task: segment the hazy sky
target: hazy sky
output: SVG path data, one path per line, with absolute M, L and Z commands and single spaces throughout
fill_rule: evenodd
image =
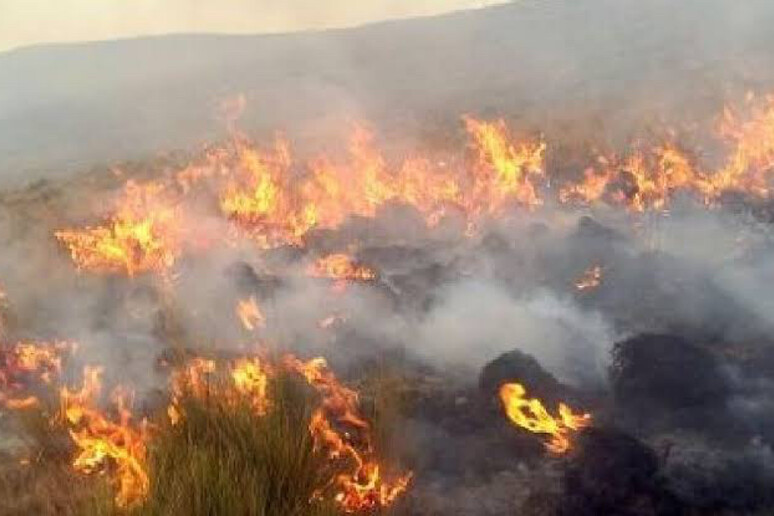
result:
M 434 14 L 454 10 L 504 3 L 504 0 L 0 0 L 0 50 L 36 43 L 109 39 L 140 35 L 182 32 L 199 32 L 246 33 L 286 31 L 313 28 L 354 25 L 389 18 Z

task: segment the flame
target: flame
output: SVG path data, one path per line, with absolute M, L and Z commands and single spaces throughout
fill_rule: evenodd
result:
M 527 207 L 533 207 L 543 204 L 532 178 L 540 178 L 544 176 L 543 162 L 546 145 L 543 141 L 536 144 L 523 143 L 517 148 L 513 144 L 504 121 L 490 122 L 483 122 L 466 116 L 465 121 L 468 132 L 473 138 L 479 157 L 474 195 L 485 202 L 494 202 L 495 207 L 510 199 Z
M 180 369 L 173 371 L 171 382 L 171 401 L 166 411 L 172 425 L 177 425 L 185 414 L 179 402 L 186 394 L 198 399 L 216 398 L 236 407 L 239 402 L 247 400 L 257 414 L 264 415 L 270 405 L 267 391 L 271 368 L 258 357 L 242 358 L 235 361 L 229 366 L 225 380 L 217 377 L 218 367 L 214 360 L 196 357 Z
M 231 376 L 236 390 L 242 395 L 248 397 L 255 412 L 259 414 L 265 414 L 269 406 L 269 401 L 267 392 L 269 373 L 270 370 L 263 364 L 259 358 L 246 359 L 246 358 L 238 360 L 231 371 Z
M 238 141 L 235 162 L 226 164 L 227 178 L 220 196 L 221 211 L 249 233 L 263 248 L 286 244 L 303 245 L 304 236 L 313 228 L 335 228 L 351 215 L 374 217 L 380 207 L 392 202 L 412 205 L 424 216 L 428 226 L 435 226 L 450 206 L 456 206 L 471 216 L 499 211 L 508 203 L 536 206 L 542 203 L 533 180 L 543 176 L 543 157 L 546 143 L 513 143 L 503 122 L 489 123 L 466 117 L 466 123 L 479 158 L 473 170 L 445 170 L 446 165 L 421 156 L 410 156 L 396 166 L 391 166 L 376 147 L 374 133 L 363 124 L 355 125 L 349 143 L 349 160 L 340 165 L 325 156 L 310 161 L 306 174 L 291 174 L 292 159 L 289 144 L 279 137 L 270 151 L 260 151 L 243 140 Z
M 346 512 L 370 511 L 389 506 L 407 489 L 412 477 L 411 471 L 387 481 L 381 474 L 379 465 L 375 458 L 370 438 L 370 425 L 358 414 L 358 397 L 356 392 L 342 385 L 330 370 L 322 357 L 303 362 L 292 356 L 286 356 L 284 360 L 285 367 L 302 375 L 322 396 L 322 407 L 315 411 L 311 419 L 309 428 L 319 449 L 327 450 L 332 460 L 348 462 L 351 466 L 348 471 L 337 476 L 333 481 L 337 492 L 334 498 Z M 353 433 L 357 433 L 357 438 L 353 438 Z
M 622 160 L 615 156 L 601 156 L 597 158 L 597 166 L 585 169 L 583 181 L 575 184 L 566 184 L 559 191 L 559 202 L 578 202 L 586 204 L 594 204 L 604 200 L 607 194 L 610 201 L 623 204 L 633 211 L 660 210 L 665 208 L 674 194 L 679 191 L 699 193 L 702 198 L 707 188 L 708 182 L 706 174 L 696 168 L 687 155 L 670 142 L 645 151 L 638 150 Z
M 707 205 L 715 204 L 724 192 L 737 191 L 757 198 L 767 198 L 770 194 L 769 182 L 774 171 L 774 96 L 769 96 L 761 103 L 750 105 L 749 116 L 743 117 L 728 106 L 724 109 L 719 132 L 731 150 L 724 164 L 717 170 L 702 170 L 677 146 L 669 142 L 645 151 L 636 151 L 621 162 L 614 156 L 598 158 L 599 169 L 590 168 L 585 171 L 583 180 L 576 184 L 570 183 L 561 188 L 559 198 L 561 202 L 575 201 L 590 204 L 597 202 L 612 188 L 617 190 L 615 198 L 623 202 L 635 211 L 658 210 L 664 209 L 675 192 L 682 191 L 692 193 Z
M 98 408 L 97 404 L 101 389 L 102 368 L 87 366 L 84 370 L 84 380 L 82 388 L 77 391 L 71 391 L 66 387 L 62 388 L 60 395 L 63 416 L 70 427 L 69 433 L 79 451 L 73 461 L 74 470 L 87 474 L 104 471 L 111 469 L 117 489 L 115 500 L 118 507 L 127 507 L 141 502 L 145 497 L 149 489 L 149 480 L 147 472 L 146 459 L 147 423 L 143 420 L 138 427 L 132 424 L 132 414 L 128 407 L 131 403 L 131 396 L 129 392 L 119 388 L 113 392 L 111 398 L 117 414 L 117 421 L 111 420 Z
M 265 327 L 265 318 L 254 296 L 250 296 L 249 298 L 238 302 L 236 312 L 244 328 L 250 331 Z
M 520 383 L 508 383 L 501 386 L 499 394 L 509 420 L 515 425 L 532 433 L 549 435 L 549 439 L 545 444 L 548 450 L 557 454 L 565 453 L 570 447 L 570 434 L 587 426 L 591 423 L 591 414 L 576 415 L 564 402 L 559 404 L 559 416 L 555 417 L 550 414 L 539 399 L 526 399 L 526 390 Z
M 744 120 L 728 106 L 724 111 L 719 133 L 733 145 L 733 149 L 725 165 L 711 177 L 706 194 L 716 196 L 724 190 L 740 190 L 759 197 L 767 197 L 770 191 L 768 181 L 774 169 L 774 96 L 767 96 L 761 104 L 751 106 L 749 119 Z M 754 96 L 749 96 L 749 102 L 754 101 Z
M 595 265 L 586 270 L 580 278 L 576 281 L 575 286 L 577 290 L 582 291 L 595 289 L 601 284 L 603 275 L 601 266 Z
M 208 396 L 210 389 L 210 383 L 207 379 L 216 371 L 216 364 L 214 360 L 197 357 L 188 362 L 185 366 L 179 369 L 175 369 L 172 373 L 170 381 L 171 400 L 167 410 L 167 414 L 173 426 L 178 424 L 183 416 L 183 411 L 180 405 L 180 400 L 187 394 L 199 399 L 203 399 Z
M 130 276 L 147 271 L 163 271 L 172 266 L 180 255 L 180 244 L 179 209 L 170 203 L 165 186 L 161 183 L 140 184 L 130 180 L 126 183 L 122 197 L 117 202 L 116 212 L 103 225 L 77 230 L 62 230 L 55 233 L 56 238 L 68 248 L 74 262 L 80 269 L 108 273 L 125 272 Z
M 543 196 L 551 182 L 545 168 L 547 145 L 543 140 L 515 139 L 503 120 L 487 121 L 464 116 L 463 120 L 471 145 L 471 159 L 460 160 L 456 154 L 439 159 L 431 155 L 411 154 L 396 162 L 386 159 L 376 144 L 376 137 L 366 124 L 355 124 L 344 160 L 321 155 L 307 161 L 294 158 L 289 141 L 279 136 L 269 148 L 255 146 L 244 137 L 235 137 L 232 145 L 207 150 L 203 164 L 187 166 L 169 179 L 142 185 L 129 180 L 112 216 L 103 224 L 89 229 L 57 231 L 56 237 L 66 246 L 79 269 L 134 274 L 149 271 L 165 271 L 177 262 L 190 235 L 182 232 L 180 216 L 185 201 L 200 184 L 215 188 L 219 213 L 232 222 L 231 231 L 214 236 L 232 244 L 234 237 L 247 236 L 264 249 L 287 245 L 303 246 L 308 232 L 319 228 L 336 229 L 350 216 L 375 217 L 381 208 L 393 202 L 409 205 L 424 217 L 427 227 L 435 227 L 446 214 L 459 213 L 464 217 L 468 237 L 485 217 L 500 216 L 512 206 L 534 209 L 546 202 Z M 724 110 L 718 135 L 728 144 L 728 158 L 715 170 L 703 166 L 671 140 L 649 146 L 638 146 L 624 156 L 599 156 L 593 166 L 584 169 L 582 179 L 560 185 L 558 201 L 592 205 L 597 203 L 622 204 L 634 211 L 665 210 L 677 192 L 685 192 L 709 205 L 715 205 L 726 191 L 738 191 L 764 199 L 770 195 L 769 183 L 774 164 L 774 95 L 760 101 L 750 100 L 749 114 L 743 115 L 728 107 Z
M 354 280 L 367 281 L 372 280 L 376 277 L 376 273 L 371 269 L 362 265 L 356 265 L 348 255 L 344 254 L 332 254 L 318 260 L 307 269 L 307 274 L 312 277 L 319 278 L 327 278 L 337 280 Z
M 63 359 L 65 355 L 75 349 L 75 344 L 66 342 L 20 342 L 5 349 L 0 348 L 0 406 L 4 406 L 9 409 L 27 409 L 39 406 L 40 401 L 36 396 L 24 391 L 35 382 L 46 384 L 51 384 L 53 380 L 61 374 Z
M 59 388 L 60 413 L 77 450 L 71 466 L 83 474 L 108 473 L 116 487 L 115 504 L 122 508 L 138 505 L 146 498 L 150 486 L 147 459 L 147 448 L 152 430 L 146 419 L 137 420 L 130 409 L 133 397 L 131 391 L 119 386 L 110 395 L 112 410 L 100 408 L 103 368 L 86 366 L 80 389 Z M 324 450 L 343 471 L 332 479 L 330 486 L 335 488 L 335 499 L 346 512 L 370 511 L 390 505 L 406 490 L 412 477 L 410 472 L 386 480 L 371 444 L 370 425 L 359 413 L 357 392 L 341 384 L 321 357 L 304 362 L 289 354 L 279 364 L 284 370 L 301 376 L 320 394 L 321 402 L 310 420 L 309 429 L 318 450 Z M 222 370 L 214 360 L 197 357 L 172 371 L 170 385 L 171 399 L 167 411 L 172 425 L 176 425 L 185 415 L 181 402 L 183 396 L 190 395 L 203 399 L 214 397 L 240 408 L 246 399 L 255 414 L 264 415 L 272 408 L 267 385 L 276 368 L 258 357 L 247 357 L 230 361 Z M 60 344 L 19 344 L 3 355 L 3 368 L 0 375 L 1 399 L 6 407 L 20 409 L 36 406 L 39 402 L 32 396 L 6 396 L 16 387 L 14 371 L 36 374 L 39 379 L 50 382 L 49 374 L 61 370 Z

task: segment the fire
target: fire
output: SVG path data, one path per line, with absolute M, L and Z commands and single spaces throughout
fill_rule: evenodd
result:
M 235 389 L 243 396 L 247 397 L 256 413 L 261 414 L 265 414 L 269 406 L 269 402 L 267 390 L 270 370 L 257 358 L 248 359 L 246 358 L 237 361 L 231 371 L 231 377 L 234 383 Z
M 113 273 L 126 272 L 129 276 L 148 271 L 164 271 L 175 263 L 180 254 L 180 210 L 172 204 L 162 183 L 139 184 L 131 180 L 126 183 L 123 195 L 117 202 L 116 212 L 103 225 L 77 230 L 62 230 L 55 233 L 56 238 L 68 248 L 74 262 L 80 269 L 98 272 Z
M 669 142 L 646 151 L 638 150 L 622 160 L 615 156 L 601 156 L 597 158 L 597 168 L 591 167 L 585 170 L 583 180 L 579 183 L 565 185 L 560 189 L 559 198 L 561 202 L 576 202 L 591 204 L 606 200 L 613 203 L 623 204 L 633 211 L 660 210 L 665 208 L 674 194 L 679 191 L 686 191 L 700 194 L 705 191 L 708 184 L 706 174 L 697 169 L 686 154 Z
M 258 357 L 242 358 L 230 364 L 224 375 L 219 376 L 218 364 L 214 360 L 197 357 L 173 372 L 171 379 L 171 401 L 167 409 L 167 414 L 172 425 L 176 425 L 185 415 L 179 401 L 186 395 L 199 399 L 217 398 L 235 406 L 240 402 L 247 401 L 256 413 L 262 415 L 266 413 L 270 404 L 268 396 L 268 382 L 273 369 Z
M 327 451 L 332 460 L 350 463 L 349 471 L 338 475 L 334 482 L 337 492 L 335 499 L 346 512 L 370 511 L 389 506 L 407 489 L 413 473 L 406 473 L 390 481 L 384 479 L 380 472 L 380 466 L 375 458 L 370 437 L 370 426 L 358 413 L 358 397 L 356 392 L 342 385 L 328 368 L 325 359 L 317 358 L 304 363 L 291 355 L 284 358 L 285 367 L 302 375 L 322 396 L 322 407 L 315 411 L 310 422 L 310 429 L 317 447 Z
M 265 318 L 254 296 L 250 296 L 249 298 L 238 302 L 236 312 L 244 328 L 250 331 L 265 327 Z
M 236 158 L 224 164 L 227 178 L 220 196 L 221 212 L 246 230 L 263 248 L 287 244 L 302 245 L 305 234 L 313 228 L 335 228 L 351 215 L 374 217 L 380 207 L 392 202 L 413 206 L 424 216 L 428 226 L 434 226 L 451 205 L 461 209 L 469 216 L 496 212 L 511 202 L 533 207 L 541 203 L 534 181 L 544 175 L 543 166 L 545 142 L 514 144 L 503 122 L 489 123 L 466 117 L 466 123 L 478 156 L 474 170 L 447 170 L 446 165 L 421 156 L 409 156 L 397 165 L 389 163 L 376 147 L 374 135 L 364 124 L 355 125 L 348 147 L 348 162 L 337 163 L 325 156 L 309 161 L 306 173 L 290 173 L 293 163 L 289 144 L 280 137 L 270 151 L 260 151 L 241 139 L 237 144 Z
M 603 275 L 601 266 L 595 265 L 586 270 L 580 278 L 576 281 L 575 286 L 577 290 L 582 291 L 595 289 L 601 284 Z
M 64 342 L 43 343 L 25 342 L 20 342 L 5 349 L 0 348 L 0 405 L 10 409 L 25 409 L 37 407 L 40 402 L 38 398 L 25 390 L 34 386 L 34 382 L 38 382 L 49 385 L 57 377 L 61 374 L 64 356 L 75 348 L 75 344 Z
M 233 237 L 247 236 L 264 249 L 286 245 L 303 246 L 307 234 L 314 229 L 336 229 L 350 216 L 375 217 L 381 208 L 393 202 L 412 206 L 423 216 L 428 227 L 435 227 L 446 214 L 461 213 L 469 233 L 487 216 L 500 216 L 512 206 L 534 209 L 544 204 L 550 181 L 546 168 L 547 144 L 542 140 L 515 139 L 503 120 L 488 121 L 463 117 L 472 152 L 462 161 L 457 153 L 439 159 L 433 155 L 410 154 L 397 161 L 388 160 L 378 148 L 374 133 L 363 123 L 354 126 L 345 157 L 335 160 L 325 155 L 303 160 L 293 157 L 289 141 L 279 136 L 269 148 L 256 146 L 240 135 L 230 145 L 208 150 L 203 164 L 189 165 L 172 177 L 147 184 L 129 181 L 112 214 L 104 224 L 90 228 L 58 231 L 55 236 L 66 246 L 79 269 L 134 274 L 150 271 L 163 272 L 177 262 L 189 235 L 182 231 L 180 216 L 187 199 L 200 185 L 215 188 L 218 213 L 234 224 L 226 236 L 216 236 L 231 244 Z M 676 193 L 684 192 L 711 206 L 717 203 L 725 192 L 738 191 L 764 198 L 770 195 L 769 183 L 774 164 L 774 95 L 752 104 L 746 117 L 726 107 L 718 134 L 728 145 L 728 158 L 713 171 L 670 139 L 647 146 L 637 146 L 629 154 L 598 156 L 594 165 L 585 169 L 580 180 L 563 183 L 557 191 L 561 203 L 620 204 L 635 212 L 666 209 Z
M 590 168 L 585 171 L 581 183 L 565 185 L 560 191 L 559 199 L 563 202 L 577 201 L 590 204 L 600 201 L 609 190 L 615 190 L 614 197 L 636 211 L 644 211 L 648 209 L 664 209 L 675 192 L 684 191 L 692 194 L 708 205 L 715 204 L 725 192 L 736 191 L 760 198 L 767 198 L 770 194 L 769 182 L 774 171 L 774 96 L 769 96 L 761 103 L 750 105 L 750 116 L 742 117 L 728 106 L 724 109 L 719 134 L 730 147 L 730 152 L 724 164 L 716 170 L 703 170 L 692 161 L 687 154 L 672 143 L 665 143 L 644 151 L 640 150 L 621 161 L 614 156 L 598 158 L 599 169 Z
M 331 460 L 346 470 L 331 480 L 336 492 L 335 499 L 346 512 L 370 511 L 390 505 L 406 490 L 411 478 L 410 472 L 390 481 L 382 477 L 380 465 L 375 458 L 370 439 L 370 424 L 359 414 L 357 393 L 341 384 L 321 357 L 304 362 L 291 355 L 286 355 L 279 365 L 283 370 L 302 376 L 321 396 L 321 405 L 312 415 L 309 428 L 318 449 L 326 450 Z M 255 413 L 264 416 L 271 407 L 271 401 L 268 396 L 268 383 L 276 368 L 254 357 L 237 360 L 228 367 L 227 383 L 218 382 L 216 376 L 219 367 L 214 361 L 200 358 L 194 359 L 185 367 L 173 375 L 172 388 L 172 402 L 168 410 L 173 425 L 184 416 L 179 401 L 185 392 L 200 398 L 213 397 L 229 402 L 248 399 Z
M 588 426 L 591 422 L 591 414 L 576 415 L 565 403 L 559 403 L 558 418 L 551 415 L 539 399 L 526 399 L 526 390 L 520 383 L 508 383 L 501 386 L 499 394 L 507 416 L 513 424 L 532 433 L 548 435 L 549 439 L 545 444 L 548 450 L 557 454 L 565 453 L 570 447 L 570 436 L 573 432 Z
M 356 265 L 348 255 L 344 254 L 332 254 L 318 260 L 307 268 L 307 274 L 312 277 L 319 278 L 327 278 L 337 280 L 352 280 L 367 281 L 372 280 L 376 277 L 376 273 L 371 269 L 362 265 Z
M 75 470 L 88 474 L 109 470 L 113 472 L 117 492 L 115 500 L 118 507 L 126 507 L 142 502 L 150 487 L 146 463 L 147 422 L 144 420 L 138 425 L 133 424 L 130 409 L 131 395 L 123 389 L 115 389 L 111 397 L 117 416 L 116 421 L 111 420 L 101 411 L 97 405 L 101 390 L 102 368 L 85 367 L 83 387 L 77 391 L 71 391 L 66 387 L 62 388 L 60 395 L 63 415 L 70 428 L 69 433 L 78 449 L 73 465 Z
M 531 144 L 523 143 L 517 148 L 513 144 L 504 121 L 490 122 L 483 122 L 466 116 L 465 121 L 468 132 L 473 137 L 475 146 L 479 156 L 478 173 L 474 187 L 474 195 L 483 201 L 493 203 L 496 207 L 505 201 L 511 200 L 528 207 L 534 207 L 543 203 L 538 194 L 534 180 L 544 177 L 543 163 L 546 143 Z
M 724 111 L 720 129 L 720 134 L 733 145 L 733 150 L 724 166 L 710 178 L 710 183 L 706 193 L 715 196 L 725 190 L 739 190 L 761 197 L 767 197 L 770 190 L 769 186 L 770 176 L 774 170 L 774 96 L 767 96 L 761 104 L 751 106 L 751 115 L 748 120 L 743 120 L 728 106 Z M 755 96 L 749 96 L 749 100 L 752 104 Z

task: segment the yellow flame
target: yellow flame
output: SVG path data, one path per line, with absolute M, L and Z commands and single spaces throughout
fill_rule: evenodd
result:
M 508 383 L 501 386 L 500 391 L 500 397 L 505 409 L 507 417 L 515 425 L 532 433 L 545 434 L 550 438 L 545 444 L 551 452 L 559 454 L 566 452 L 570 447 L 570 436 L 573 431 L 579 430 L 589 425 L 591 421 L 591 414 L 576 415 L 565 403 L 560 403 L 558 418 L 551 415 L 540 400 L 526 398 L 526 390 L 520 383 Z

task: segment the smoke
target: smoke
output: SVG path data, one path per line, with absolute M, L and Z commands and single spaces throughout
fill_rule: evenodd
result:
M 164 353 L 180 351 L 228 356 L 259 348 L 328 358 L 343 375 L 382 357 L 400 355 L 406 377 L 417 378 L 415 418 L 406 427 L 406 441 L 417 440 L 423 479 L 417 498 L 441 513 L 500 514 L 541 489 L 558 490 L 562 472 L 544 471 L 540 445 L 517 434 L 473 385 L 483 365 L 514 349 L 527 354 L 592 407 L 600 425 L 626 424 L 626 406 L 608 386 L 614 344 L 645 331 L 678 335 L 720 364 L 722 400 L 689 430 L 714 443 L 692 445 L 693 433 L 678 441 L 662 472 L 680 498 L 701 507 L 721 503 L 701 496 L 717 485 L 723 493 L 739 488 L 723 470 L 730 465 L 749 474 L 757 488 L 771 485 L 771 359 L 774 304 L 770 206 L 730 202 L 714 210 L 679 199 L 666 211 L 641 214 L 597 206 L 577 211 L 547 203 L 534 212 L 515 208 L 464 237 L 465 222 L 451 213 L 432 228 L 413 207 L 382 206 L 374 219 L 354 216 L 336 230 L 310 233 L 306 245 L 266 250 L 247 239 L 183 256 L 168 275 L 95 275 L 78 271 L 51 235 L 58 229 L 94 223 L 93 210 L 117 191 L 122 180 L 98 171 L 73 178 L 47 181 L 0 196 L 0 283 L 11 304 L 14 337 L 38 339 L 67 338 L 81 343 L 71 374 L 87 363 L 106 364 L 111 382 L 133 385 L 141 399 L 168 380 L 156 367 Z M 264 38 L 178 38 L 20 51 L 0 56 L 0 76 L 11 77 L 0 101 L 0 155 L 6 156 L 4 184 L 15 176 L 50 179 L 67 168 L 80 170 L 95 160 L 145 156 L 157 149 L 190 148 L 193 141 L 217 139 L 225 135 L 214 108 L 236 93 L 240 129 L 262 136 L 282 128 L 299 146 L 302 157 L 330 149 L 348 127 L 346 119 L 371 119 L 382 133 L 387 160 L 403 158 L 407 148 L 427 150 L 431 156 L 464 147 L 457 117 L 466 112 L 510 117 L 516 131 L 544 128 L 549 142 L 549 178 L 583 172 L 572 150 L 579 146 L 615 147 L 662 118 L 698 123 L 684 138 L 687 144 L 697 143 L 724 99 L 757 84 L 770 84 L 770 4 L 756 1 L 737 8 L 721 2 L 597 2 L 529 2 L 473 13 L 344 31 Z M 310 277 L 306 271 L 320 256 L 345 251 L 377 272 L 371 281 L 349 281 L 343 289 L 330 279 Z M 219 242 L 234 229 L 231 222 L 212 216 L 213 198 L 204 196 L 187 207 L 185 232 L 201 242 Z M 622 444 L 647 457 L 678 425 L 656 417 L 652 429 L 626 428 L 647 443 Z M 675 382 L 715 379 L 679 350 L 668 357 Z M 258 332 L 245 331 L 236 312 L 237 302 L 253 297 L 266 320 Z M 142 177 L 188 160 L 174 156 L 129 167 L 128 175 Z M 662 371 L 661 356 L 642 354 L 632 371 Z M 579 289 L 577 282 L 598 267 L 598 284 Z M 717 429 L 730 418 L 735 421 L 735 439 Z M 690 407 L 683 415 L 705 414 L 708 407 Z M 712 162 L 715 147 L 698 157 Z M 657 417 L 669 411 L 657 403 Z M 515 496 L 510 491 L 532 482 Z M 50 122 L 66 118 L 67 127 Z
M 175 36 L 68 46 L 51 46 L 18 50 L 0 55 L 0 157 L 3 182 L 27 183 L 39 179 L 66 176 L 99 163 L 154 157 L 174 149 L 190 150 L 226 135 L 213 112 L 223 98 L 243 93 L 248 103 L 241 127 L 261 137 L 280 129 L 313 148 L 328 145 L 323 137 L 349 118 L 370 120 L 394 146 L 416 143 L 438 147 L 458 143 L 460 115 L 506 116 L 519 131 L 543 130 L 560 147 L 622 147 L 656 127 L 696 124 L 707 128 L 720 103 L 771 83 L 770 27 L 774 12 L 769 1 L 757 0 L 734 6 L 722 0 L 675 2 L 660 0 L 652 2 L 597 0 L 581 3 L 563 0 L 522 2 L 436 18 L 389 23 L 349 30 L 272 36 Z M 363 2 L 363 9 L 378 11 L 388 3 Z M 233 10 L 240 19 L 249 19 L 244 10 Z M 345 12 L 326 5 L 325 13 Z
M 476 371 L 498 356 L 513 349 L 519 349 L 537 358 L 540 363 L 561 380 L 577 384 L 579 379 L 600 381 L 604 379 L 609 352 L 613 339 L 613 331 L 599 313 L 584 313 L 572 300 L 559 298 L 557 293 L 543 292 L 520 299 L 496 284 L 479 280 L 469 280 L 448 286 L 439 295 L 440 301 L 427 315 L 417 330 L 417 337 L 412 345 L 419 355 L 439 365 L 464 366 Z

